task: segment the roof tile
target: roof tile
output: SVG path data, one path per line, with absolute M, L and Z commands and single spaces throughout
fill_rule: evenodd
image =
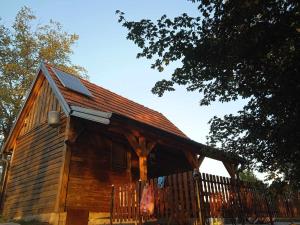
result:
M 64 97 L 67 103 L 71 106 L 79 106 L 97 110 L 101 111 L 108 112 L 116 113 L 137 121 L 166 131 L 177 135 L 186 138 L 188 137 L 162 114 L 156 111 L 146 107 L 133 101 L 121 96 L 102 87 L 96 85 L 86 80 L 80 78 L 81 82 L 86 86 L 91 93 L 92 93 L 93 97 L 87 97 L 64 87 L 55 75 L 51 68 L 51 66 L 46 64 L 47 69 Z

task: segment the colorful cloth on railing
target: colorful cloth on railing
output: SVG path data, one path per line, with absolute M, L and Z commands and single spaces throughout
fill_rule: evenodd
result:
M 163 177 L 158 177 L 157 184 L 158 188 L 164 188 L 166 180 L 166 176 L 161 176 Z
M 151 215 L 154 213 L 154 194 L 153 187 L 150 185 L 146 185 L 143 190 L 142 195 L 141 201 L 140 204 L 140 208 L 141 212 L 146 214 Z

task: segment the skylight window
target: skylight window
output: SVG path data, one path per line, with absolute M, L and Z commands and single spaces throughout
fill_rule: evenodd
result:
M 90 91 L 86 88 L 78 78 L 74 76 L 64 72 L 55 68 L 52 68 L 53 71 L 60 81 L 64 87 L 84 95 L 87 96 L 92 97 L 92 95 Z

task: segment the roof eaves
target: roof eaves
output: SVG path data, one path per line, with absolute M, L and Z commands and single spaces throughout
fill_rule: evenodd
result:
M 73 116 L 88 120 L 103 124 L 107 125 L 110 124 L 110 119 L 112 115 L 112 113 L 109 113 L 91 109 L 86 108 L 77 106 L 71 106 L 70 116 Z
M 120 114 L 114 113 L 113 112 L 113 117 L 121 119 L 126 119 L 136 123 L 156 130 L 164 133 L 168 135 L 172 138 L 176 138 L 178 141 L 194 146 L 195 151 L 194 152 L 201 155 L 217 160 L 224 161 L 228 161 L 234 163 L 244 163 L 245 161 L 244 159 L 236 154 L 229 152 L 225 152 L 224 150 L 215 148 L 195 141 L 187 137 L 176 134 L 156 127 L 133 119 Z

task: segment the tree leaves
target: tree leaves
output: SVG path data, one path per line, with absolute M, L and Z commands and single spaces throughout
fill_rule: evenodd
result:
M 299 74 L 300 66 L 300 34 L 297 30 L 300 26 L 300 10 L 299 1 L 292 0 L 246 1 L 231 1 L 216 0 L 206 1 L 194 0 L 199 12 L 199 17 L 190 17 L 186 13 L 174 18 L 169 18 L 165 15 L 156 21 L 142 20 L 137 22 L 125 20 L 125 13 L 118 12 L 120 24 L 128 30 L 127 38 L 137 44 L 142 49 L 138 56 L 154 60 L 151 67 L 160 71 L 173 62 L 181 61 L 181 66 L 176 69 L 169 80 L 165 78 L 157 82 L 152 90 L 153 94 L 163 95 L 165 91 L 174 91 L 174 84 L 185 85 L 188 91 L 199 91 L 204 95 L 199 104 L 207 105 L 215 101 L 225 102 L 234 101 L 240 98 L 248 99 L 249 103 L 239 112 L 235 115 L 227 115 L 222 118 L 213 117 L 211 121 L 210 142 L 214 144 L 218 144 L 229 151 L 235 152 L 248 159 L 249 163 L 262 171 L 283 174 L 286 180 L 300 186 L 300 165 L 299 161 L 300 151 L 300 78 Z
M 70 34 L 64 31 L 60 23 L 52 21 L 48 24 L 44 25 L 38 25 L 34 28 L 32 24 L 36 18 L 29 7 L 23 7 L 18 13 L 11 28 L 0 24 L 0 146 L 8 135 L 16 116 L 19 111 L 28 90 L 32 82 L 41 59 L 74 74 L 86 77 L 86 70 L 82 67 L 72 64 L 70 58 L 73 52 L 72 47 L 79 38 L 77 34 Z

